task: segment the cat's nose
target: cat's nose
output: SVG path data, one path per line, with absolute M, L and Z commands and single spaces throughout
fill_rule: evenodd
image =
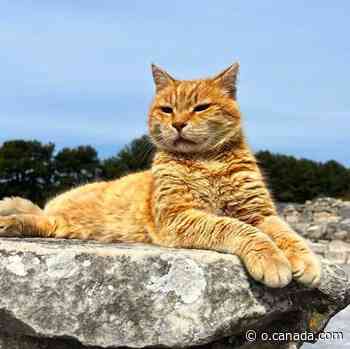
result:
M 181 132 L 182 130 L 187 124 L 186 122 L 173 122 L 172 125 L 178 132 Z

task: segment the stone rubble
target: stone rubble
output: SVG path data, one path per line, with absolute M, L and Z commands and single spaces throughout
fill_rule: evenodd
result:
M 310 243 L 315 252 L 321 256 L 325 257 L 338 264 L 350 264 L 350 201 L 344 201 L 337 199 L 324 197 L 310 201 L 306 201 L 305 204 L 278 204 L 279 213 L 298 233 L 310 241 Z

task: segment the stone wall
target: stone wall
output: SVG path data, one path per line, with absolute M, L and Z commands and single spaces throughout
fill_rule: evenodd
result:
M 350 243 L 350 201 L 343 201 L 331 198 L 320 198 L 312 201 L 308 201 L 304 204 L 278 204 L 279 210 L 286 221 L 292 225 L 294 229 L 302 235 L 313 241 L 324 240 L 341 240 Z
M 308 241 L 313 251 L 321 257 L 326 258 L 334 263 L 341 265 L 350 264 L 350 244 L 344 242 L 340 240 L 335 240 L 331 241 L 320 241 L 316 242 Z
M 310 241 L 310 243 L 315 252 L 321 256 L 329 259 L 338 264 L 350 264 L 350 202 L 331 198 L 319 198 L 312 201 L 308 201 L 304 204 L 278 204 L 279 212 L 290 225 L 300 234 Z

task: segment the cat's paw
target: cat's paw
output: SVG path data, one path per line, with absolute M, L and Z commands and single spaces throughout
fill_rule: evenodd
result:
M 321 268 L 320 263 L 318 258 L 309 248 L 304 241 L 300 241 L 295 244 L 295 246 L 288 249 L 284 252 L 289 261 L 290 262 L 293 276 L 294 279 L 304 285 L 310 287 L 316 287 L 319 285 L 321 277 Z
M 21 223 L 16 217 L 17 216 L 4 216 L 0 217 L 0 237 L 15 237 L 22 236 L 21 232 L 22 228 Z
M 258 251 L 252 251 L 244 258 L 244 262 L 248 271 L 252 277 L 256 280 L 265 284 L 266 286 L 274 288 L 280 288 L 284 287 L 290 283 L 292 279 L 292 275 L 290 263 L 284 255 L 283 252 L 273 245 L 272 244 L 270 248 Z

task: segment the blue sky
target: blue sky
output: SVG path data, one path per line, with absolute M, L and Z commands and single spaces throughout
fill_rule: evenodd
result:
M 4 1 L 0 2 L 0 141 L 16 138 L 35 139 L 54 142 L 59 147 L 92 143 L 103 157 L 115 154 L 118 149 L 135 137 L 146 132 L 146 114 L 154 89 L 150 72 L 150 63 L 154 62 L 165 68 L 176 77 L 185 79 L 213 75 L 239 58 L 241 69 L 238 96 L 243 114 L 246 133 L 254 150 L 265 149 L 323 161 L 334 158 L 350 167 L 350 100 L 349 95 L 350 63 L 350 1 L 344 1 L 231 1 L 138 1 L 40 0 Z

